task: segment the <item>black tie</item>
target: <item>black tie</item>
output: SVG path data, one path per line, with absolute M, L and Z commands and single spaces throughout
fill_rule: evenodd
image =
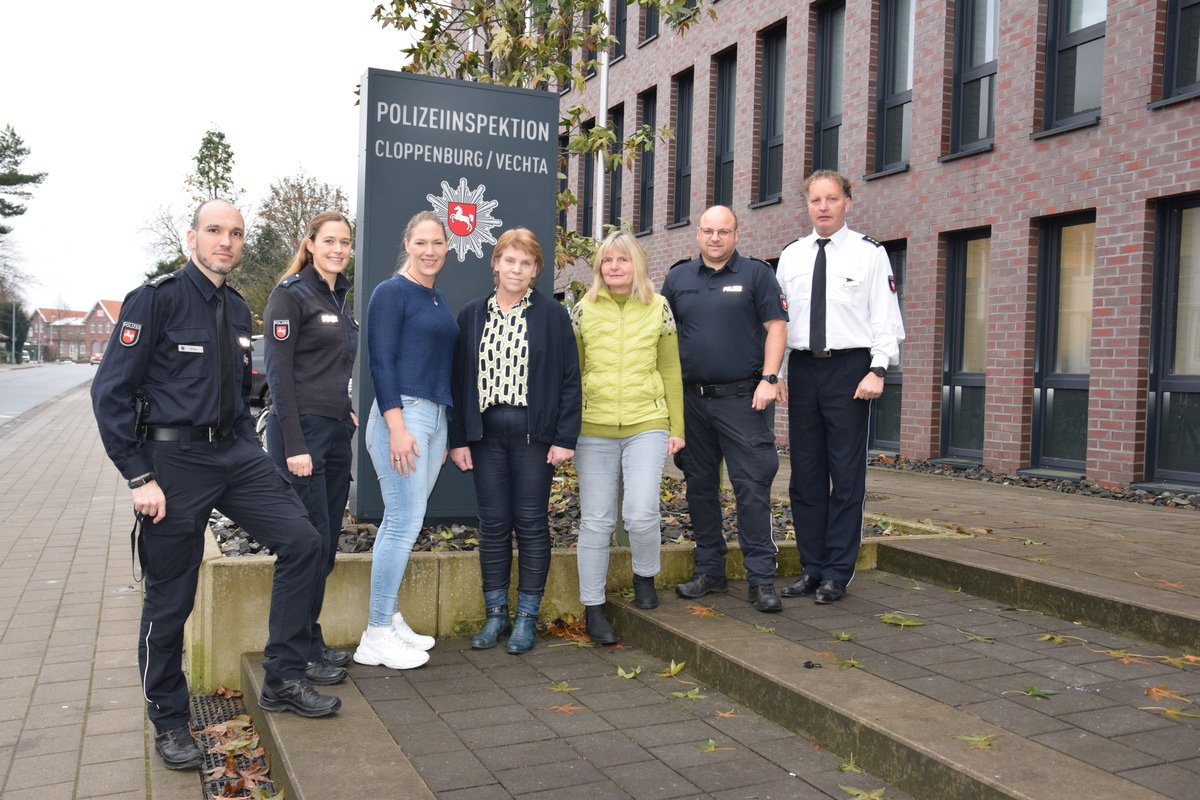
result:
M 234 401 L 232 371 L 232 352 L 230 338 L 225 316 L 225 298 L 223 288 L 218 288 L 215 295 L 216 305 L 216 322 L 219 363 L 219 411 L 218 428 L 222 436 L 227 436 L 232 429 L 234 413 Z
M 810 310 L 810 328 L 809 335 L 810 351 L 815 353 L 826 351 L 826 256 L 825 247 L 831 239 L 816 239 L 819 249 L 815 260 L 812 283 Z

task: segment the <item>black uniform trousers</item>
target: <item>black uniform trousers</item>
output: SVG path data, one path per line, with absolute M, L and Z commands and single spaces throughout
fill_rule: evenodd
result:
M 287 468 L 282 429 L 277 416 L 273 413 L 268 416 L 266 431 L 267 451 L 306 508 L 309 519 L 320 535 L 320 560 L 322 570 L 314 590 L 314 597 L 310 625 L 312 638 L 308 656 L 308 661 L 321 662 L 324 658 L 323 649 L 326 645 L 319 622 L 328 575 L 333 571 L 346 509 L 351 479 L 352 457 L 351 441 L 355 428 L 352 421 L 312 414 L 300 414 L 299 421 L 305 444 L 312 462 L 312 473 L 308 476 L 294 476 Z
M 138 656 L 149 719 L 161 730 L 186 724 L 190 718 L 188 688 L 182 669 L 183 626 L 192 610 L 209 517 L 214 506 L 244 528 L 253 538 L 276 553 L 268 635 L 263 666 L 268 673 L 286 679 L 303 677 L 308 658 L 313 590 L 318 580 L 320 543 L 317 531 L 309 522 L 302 504 L 257 442 L 233 435 L 219 442 L 145 442 L 145 448 L 166 500 L 166 516 L 159 524 L 144 520 L 139 550 L 144 576 L 144 593 Z
M 854 567 L 861 542 L 866 480 L 868 429 L 871 401 L 853 399 L 857 387 L 870 368 L 869 349 L 836 352 L 828 358 L 814 358 L 806 351 L 792 351 L 788 365 L 788 391 L 791 474 L 789 489 L 797 543 L 804 573 L 815 578 L 848 584 L 854 575 Z
M 724 459 L 736 502 L 738 536 L 748 580 L 751 585 L 772 584 L 775 577 L 777 548 L 773 537 L 770 498 L 771 485 L 779 465 L 774 432 L 768 427 L 766 413 L 752 409 L 752 392 L 721 397 L 705 397 L 689 393 L 684 395 L 684 417 L 687 445 L 676 457 L 676 463 L 685 473 L 688 505 L 695 544 L 695 573 L 725 577 L 727 544 L 724 537 L 719 492 L 720 463 Z

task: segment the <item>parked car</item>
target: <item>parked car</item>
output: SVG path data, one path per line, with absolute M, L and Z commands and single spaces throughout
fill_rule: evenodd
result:
M 270 403 L 269 388 L 267 384 L 265 366 L 265 346 L 261 341 L 262 335 L 252 336 L 252 346 L 251 355 L 252 365 L 251 388 L 251 406 L 267 407 Z
M 94 366 L 98 365 L 102 362 L 103 358 L 103 353 L 93 353 L 90 358 L 90 364 Z

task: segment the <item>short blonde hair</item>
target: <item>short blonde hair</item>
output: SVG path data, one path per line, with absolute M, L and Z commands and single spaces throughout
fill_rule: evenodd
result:
M 611 232 L 606 236 L 597 249 L 592 262 L 593 281 L 583 299 L 593 302 L 598 300 L 600 287 L 608 288 L 603 279 L 601 267 L 604 258 L 613 251 L 626 255 L 633 265 L 633 282 L 630 294 L 632 298 L 644 304 L 650 303 L 654 294 L 654 287 L 648 275 L 647 253 L 633 234 L 626 230 L 620 229 Z

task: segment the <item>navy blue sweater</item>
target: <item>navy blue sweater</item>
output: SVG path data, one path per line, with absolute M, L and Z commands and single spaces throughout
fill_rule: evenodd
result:
M 378 285 L 372 294 L 366 319 L 368 359 L 377 402 L 381 412 L 403 407 L 402 395 L 418 397 L 448 406 L 452 403 L 451 386 L 451 369 L 459 328 L 441 291 L 420 286 L 402 275 L 396 275 Z

